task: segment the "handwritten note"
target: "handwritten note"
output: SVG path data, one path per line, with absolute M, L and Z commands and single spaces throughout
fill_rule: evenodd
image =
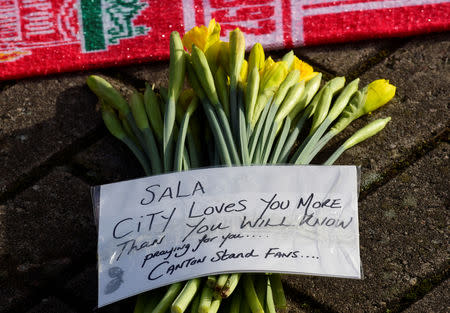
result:
M 360 278 L 360 267 L 357 198 L 357 168 L 353 166 L 253 166 L 205 169 L 161 175 L 100 186 L 99 236 L 98 241 L 98 303 L 99 307 L 139 293 L 175 282 L 221 272 L 275 272 L 356 278 Z

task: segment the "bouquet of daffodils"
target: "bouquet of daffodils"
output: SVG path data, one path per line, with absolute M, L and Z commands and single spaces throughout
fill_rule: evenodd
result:
M 88 85 L 100 100 L 103 120 L 110 133 L 128 146 L 140 163 L 146 175 L 187 170 L 204 166 L 233 166 L 257 164 L 309 164 L 328 142 L 356 119 L 377 109 L 389 101 L 395 95 L 395 87 L 382 78 L 360 88 L 358 78 L 346 84 L 345 77 L 337 77 L 323 83 L 321 73 L 314 72 L 312 67 L 298 59 L 291 51 L 275 62 L 271 57 L 266 58 L 263 46 L 257 43 L 251 49 L 247 60 L 245 56 L 245 38 L 238 28 L 229 33 L 229 42 L 220 41 L 220 25 L 213 20 L 208 26 L 195 27 L 182 37 L 176 32 L 171 33 L 170 46 L 169 87 L 147 85 L 143 94 L 137 91 L 132 94 L 128 102 L 105 80 L 97 76 L 90 76 L 87 80 Z M 244 312 L 260 313 L 267 312 L 272 313 L 285 311 L 286 305 L 280 274 L 248 274 L 233 273 L 194 279 L 173 284 L 138 296 L 134 313 L 150 312 L 155 313 L 173 312 L 214 313 L 220 311 L 233 313 Z M 373 121 L 350 136 L 323 164 L 332 165 L 344 151 L 376 134 L 384 128 L 391 118 L 390 117 Z M 186 76 L 190 88 L 184 89 Z

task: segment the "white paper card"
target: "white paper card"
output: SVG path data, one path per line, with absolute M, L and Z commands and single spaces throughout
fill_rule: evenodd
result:
M 357 197 L 357 168 L 353 166 L 251 166 L 241 167 L 204 169 L 155 176 L 100 186 L 100 199 L 98 253 L 98 277 L 99 281 L 98 298 L 99 307 L 142 292 L 172 283 L 210 274 L 225 272 L 277 272 L 355 278 L 360 278 L 360 266 Z

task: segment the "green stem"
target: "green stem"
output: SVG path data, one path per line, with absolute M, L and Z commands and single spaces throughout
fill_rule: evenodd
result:
M 305 164 L 309 164 L 311 161 L 321 150 L 335 135 L 335 133 L 331 131 L 329 131 L 320 139 L 309 154 L 307 158 L 305 158 L 304 163 Z
M 266 309 L 267 307 L 266 313 L 276 313 L 275 305 L 274 303 L 273 292 L 271 287 L 270 280 L 267 285 L 266 298 Z
M 278 163 L 278 159 L 288 136 L 291 125 L 291 118 L 288 116 L 286 116 L 282 131 L 278 139 L 276 144 L 275 149 L 270 159 L 269 163 L 272 164 L 276 164 Z
M 238 288 L 233 294 L 233 296 L 231 300 L 231 303 L 229 313 L 240 313 L 241 299 L 241 295 L 240 288 Z
M 204 110 L 211 128 L 216 143 L 220 153 L 221 158 L 223 163 L 228 166 L 232 166 L 232 162 L 228 151 L 226 143 L 216 116 L 214 110 L 210 104 L 205 98 L 202 102 Z
M 250 149 L 250 152 L 249 157 L 251 161 L 255 152 L 260 134 L 270 107 L 271 101 L 272 103 L 272 98 L 270 98 L 268 102 L 266 104 L 261 114 L 260 115 L 258 120 L 254 129 L 251 133 L 249 145 Z
M 239 139 L 238 133 L 239 129 L 238 118 L 238 113 L 237 92 L 237 87 L 235 83 L 234 85 L 230 85 L 230 117 L 233 133 L 235 140 Z
M 274 143 L 278 127 L 278 124 L 275 120 L 271 128 L 268 139 L 263 150 L 263 153 L 261 162 L 262 164 L 266 164 L 269 158 L 270 154 L 272 150 L 273 144 Z
M 241 275 L 240 273 L 232 273 L 228 278 L 225 284 L 220 293 L 222 298 L 226 298 L 230 296 L 233 292 L 237 286 L 240 279 Z
M 165 313 L 167 309 L 168 309 L 179 292 L 183 286 L 184 285 L 180 282 L 170 285 L 169 287 L 165 294 L 153 311 L 152 313 Z
M 251 164 L 261 164 L 262 151 L 263 149 L 261 142 L 258 142 L 256 149 L 251 162 L 253 163 Z
M 125 137 L 120 140 L 128 146 L 128 147 L 133 153 L 138 160 L 144 170 L 145 174 L 148 176 L 152 175 L 151 174 L 151 170 L 150 166 L 146 157 L 142 152 L 130 138 L 126 137 Z
M 258 144 L 261 148 L 261 155 L 259 160 L 254 160 L 257 161 L 263 164 L 262 159 L 265 153 L 266 142 L 270 132 L 273 127 L 273 122 L 278 109 L 279 108 L 272 104 L 268 114 L 264 123 L 264 125 L 262 133 L 259 138 L 258 143 Z M 276 128 L 275 131 L 276 133 Z
M 190 113 L 189 110 L 187 110 L 180 126 L 177 143 L 176 145 L 174 163 L 174 171 L 177 172 L 182 171 L 183 161 L 183 155 L 185 146 L 185 142 L 189 121 L 190 117 Z
M 190 169 L 191 168 L 189 154 L 188 155 L 188 151 L 185 146 L 183 149 L 183 153 L 182 160 L 183 165 L 182 167 L 183 171 L 186 171 Z
M 233 135 L 230 126 L 229 122 L 223 109 L 219 104 L 216 108 L 217 116 L 222 128 L 222 132 L 224 135 L 226 142 L 227 142 L 228 150 L 232 159 L 233 163 L 233 164 L 237 165 L 241 164 L 239 156 L 236 147 L 235 140 L 233 139 Z M 233 112 L 232 115 L 233 117 Z
M 146 304 L 150 298 L 148 293 L 144 293 L 139 295 L 138 294 L 134 310 L 134 313 L 143 313 L 145 308 Z
M 238 95 L 239 115 L 239 135 L 240 149 L 242 161 L 243 165 L 250 165 L 250 160 L 249 156 L 248 145 L 247 128 L 245 115 L 244 100 L 243 89 L 240 88 Z
M 314 131 L 306 138 L 298 149 L 296 153 L 293 157 L 294 163 L 298 165 L 303 164 L 308 164 L 304 163 L 320 139 L 332 122 L 332 120 L 326 118 L 315 131 Z
M 240 313 L 250 313 L 251 311 L 248 302 L 245 297 L 245 293 L 242 293 L 241 299 L 242 298 L 240 305 L 239 312 Z M 243 288 L 242 286 L 241 289 Z
M 164 170 L 166 172 L 172 171 L 173 161 L 173 130 L 175 122 L 176 109 L 176 105 L 174 100 L 171 98 L 167 101 L 164 119 L 163 140 L 163 148 Z
M 201 280 L 200 278 L 194 278 L 187 282 L 183 289 L 179 294 L 172 304 L 171 311 L 173 313 L 183 313 L 186 309 L 194 297 L 198 290 L 200 286 Z
M 252 313 L 264 313 L 263 307 L 258 299 L 252 279 L 250 275 L 249 274 L 245 274 L 244 276 L 243 274 L 243 285 L 246 298 L 248 304 Z
M 220 274 L 218 278 L 214 289 L 215 289 L 216 292 L 220 293 L 220 292 L 225 285 L 228 279 L 229 275 L 227 274 Z
M 197 292 L 194 297 L 191 303 L 190 309 L 190 313 L 198 313 L 200 301 L 201 296 L 200 292 Z
M 148 151 L 148 148 L 142 133 L 137 126 L 131 111 L 125 116 L 127 122 L 130 127 L 132 132 L 136 137 L 138 140 L 138 141 L 142 147 L 149 158 L 150 158 L 150 151 Z
M 199 306 L 198 313 L 208 313 L 209 310 L 211 306 L 213 295 L 213 290 L 206 285 L 205 285 L 202 290 Z
M 223 298 L 216 298 L 211 301 L 210 309 L 209 307 L 208 313 L 217 313 L 219 309 L 222 299 Z
M 290 154 L 290 152 L 305 123 L 306 121 L 309 117 L 313 109 L 312 105 L 307 107 L 307 108 L 301 116 L 296 124 L 294 128 L 291 132 L 283 148 L 279 158 L 278 163 L 286 163 Z
M 217 276 L 211 275 L 207 277 L 207 279 L 206 283 L 210 288 L 214 288 L 216 284 L 217 280 Z
M 155 294 L 153 294 L 151 295 L 149 300 L 144 308 L 144 309 L 143 313 L 152 313 L 156 307 L 160 299 L 160 297 L 159 292 Z
M 341 145 L 323 164 L 324 165 L 333 165 L 333 164 L 340 156 L 344 151 L 345 153 L 346 147 L 343 145 Z
M 199 168 L 200 166 L 200 160 L 197 148 L 194 137 L 188 127 L 187 137 L 188 147 L 190 159 L 191 167 L 194 168 Z
M 145 144 L 146 146 L 145 151 L 148 151 L 150 155 L 149 156 L 153 174 L 156 175 L 161 173 L 162 171 L 162 166 L 158 148 L 152 130 L 149 128 L 145 128 L 141 130 L 145 139 Z
M 279 274 L 274 273 L 269 276 L 269 278 L 273 295 L 273 299 L 276 309 L 281 310 L 279 311 L 283 312 L 286 310 L 287 306 L 286 298 L 284 292 L 281 279 L 281 275 Z
M 266 297 L 267 286 L 267 282 L 268 280 L 266 275 L 264 274 L 256 274 L 255 276 L 254 283 L 255 289 L 258 299 L 262 306 L 263 305 L 264 305 Z

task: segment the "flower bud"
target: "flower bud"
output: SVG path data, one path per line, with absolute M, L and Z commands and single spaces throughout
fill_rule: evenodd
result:
M 364 107 L 364 113 L 366 114 L 371 112 L 377 109 L 385 104 L 393 98 L 395 94 L 396 87 L 390 84 L 388 80 L 383 79 L 379 79 L 374 81 L 368 85 L 366 100 Z
M 289 70 L 293 69 L 293 65 L 295 56 L 293 51 L 291 50 L 282 57 L 282 61 L 286 62 L 287 67 Z
M 230 116 L 230 112 L 229 93 L 229 89 L 227 83 L 228 78 L 227 77 L 225 72 L 222 66 L 220 66 L 216 72 L 214 76 L 214 80 L 218 96 L 221 103 L 228 118 Z
M 126 101 L 118 91 L 108 82 L 104 79 L 96 75 L 92 75 L 87 78 L 87 84 L 92 91 L 96 94 L 98 98 L 105 101 L 106 103 L 122 113 L 123 115 L 127 115 L 130 111 L 129 107 Z
M 245 83 L 247 81 L 248 71 L 248 62 L 244 59 L 242 63 L 242 65 L 239 77 L 239 81 Z
M 183 86 L 185 78 L 185 53 L 182 42 L 180 36 L 178 32 L 175 31 L 171 33 L 170 40 L 170 53 L 169 74 L 169 78 L 168 97 L 169 101 L 176 102 Z
M 230 60 L 230 56 L 229 43 L 220 41 L 220 49 L 218 57 L 218 66 L 222 66 L 226 74 L 229 75 L 230 71 L 230 65 L 229 67 Z
M 210 69 L 211 67 L 211 71 L 214 75 L 218 67 L 219 61 L 219 55 L 221 46 L 221 42 L 217 41 L 205 51 L 205 55 L 207 59 Z
M 276 114 L 275 121 L 277 125 L 281 125 L 281 124 L 284 119 L 300 101 L 302 98 L 305 88 L 305 82 L 303 81 L 299 83 L 297 83 L 290 88 L 286 96 L 277 113 Z
M 147 115 L 153 130 L 155 133 L 159 141 L 162 141 L 163 135 L 163 124 L 159 101 L 157 95 L 149 85 L 147 85 L 144 95 L 144 104 Z
M 356 132 L 347 140 L 345 142 L 343 145 L 346 149 L 348 149 L 361 142 L 373 136 L 382 130 L 391 119 L 391 117 L 388 117 L 384 119 L 378 119 L 370 123 Z
M 300 75 L 300 73 L 298 70 L 294 70 L 289 73 L 281 84 L 276 93 L 273 100 L 273 104 L 278 107 L 283 101 L 285 99 L 286 95 L 290 88 L 298 82 L 298 79 Z
M 259 84 L 260 80 L 258 69 L 254 66 L 250 71 L 248 78 L 247 87 L 245 95 L 246 116 L 246 120 L 248 121 L 252 121 L 252 117 L 254 109 L 258 95 Z
M 254 66 L 255 67 L 259 70 L 258 71 L 262 69 L 264 65 L 265 59 L 264 49 L 260 43 L 256 43 L 252 48 L 250 52 L 249 59 L 249 69 L 252 70 Z
M 139 129 L 142 130 L 146 128 L 149 128 L 149 124 L 143 101 L 143 98 L 141 94 L 137 92 L 135 92 L 131 95 L 130 100 L 130 105 L 133 117 Z
M 213 106 L 216 106 L 219 102 L 219 101 L 214 83 L 214 80 L 207 62 L 206 58 L 204 54 L 200 49 L 193 45 L 191 58 L 193 67 L 195 71 L 197 77 L 200 78 L 199 81 L 206 95 L 210 101 Z
M 260 70 L 260 76 L 261 78 L 264 74 L 266 70 L 267 72 L 275 63 L 271 57 L 269 56 L 264 62 L 264 63 Z
M 288 70 L 285 61 L 278 61 L 269 67 L 268 69 L 264 68 L 264 72 L 261 78 L 260 90 L 274 89 L 276 90 L 286 77 L 288 73 Z
M 229 36 L 230 66 L 230 76 L 231 84 L 236 84 L 240 74 L 245 53 L 245 39 L 243 34 L 238 27 L 236 29 L 230 32 Z
M 120 121 L 113 109 L 107 105 L 102 104 L 104 105 L 101 106 L 102 115 L 105 125 L 111 134 L 120 140 L 126 137 L 125 131 L 123 129 Z

